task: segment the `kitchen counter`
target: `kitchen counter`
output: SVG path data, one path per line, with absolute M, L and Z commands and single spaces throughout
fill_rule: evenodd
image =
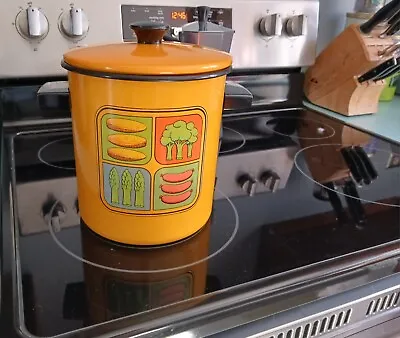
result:
M 395 96 L 392 102 L 381 102 L 379 105 L 379 111 L 375 114 L 356 116 L 345 116 L 324 108 L 315 105 L 305 100 L 303 103 L 306 107 L 323 114 L 343 122 L 350 126 L 380 137 L 392 142 L 400 144 L 400 96 Z

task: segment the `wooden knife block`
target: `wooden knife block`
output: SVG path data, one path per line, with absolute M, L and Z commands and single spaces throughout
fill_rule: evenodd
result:
M 360 76 L 391 57 L 382 58 L 378 54 L 378 52 L 392 45 L 395 41 L 390 37 L 382 39 L 377 36 L 383 31 L 382 29 L 375 30 L 368 36 L 361 33 L 358 25 L 350 25 L 317 57 L 315 64 L 308 69 L 305 75 L 305 82 L 304 91 L 307 98 L 314 104 L 347 116 L 361 115 L 374 113 L 378 111 L 378 104 L 381 93 L 385 87 L 385 81 L 368 81 L 360 84 L 357 79 Z

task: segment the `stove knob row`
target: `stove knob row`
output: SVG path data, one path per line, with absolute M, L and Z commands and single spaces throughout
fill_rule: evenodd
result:
M 256 191 L 257 184 L 260 183 L 266 187 L 269 192 L 275 193 L 279 188 L 280 183 L 280 179 L 279 175 L 271 170 L 269 170 L 264 172 L 260 175 L 259 179 L 257 179 L 248 174 L 244 174 L 239 177 L 237 181 L 238 184 L 241 188 L 247 195 L 251 197 L 255 195 Z
M 24 39 L 32 41 L 39 41 L 45 38 L 49 31 L 49 23 L 48 19 L 41 8 L 30 5 L 26 8 L 21 10 L 17 15 L 15 21 L 15 26 L 18 32 Z M 61 34 L 66 38 L 72 41 L 78 41 L 85 37 L 89 29 L 89 24 L 88 19 L 84 11 L 80 8 L 71 6 L 71 8 L 61 13 L 58 22 L 58 27 Z
M 298 15 L 291 17 L 283 24 L 283 21 L 281 15 L 277 13 L 267 15 L 262 18 L 259 23 L 259 31 L 262 36 L 270 36 L 268 37 L 277 36 L 281 36 L 284 30 L 288 36 L 293 37 L 301 36 L 307 34 L 307 24 L 308 26 L 307 16 L 303 15 Z

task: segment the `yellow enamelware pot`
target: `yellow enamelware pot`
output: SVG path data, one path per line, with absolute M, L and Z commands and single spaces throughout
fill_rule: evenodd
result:
M 62 64 L 68 71 L 80 212 L 83 220 L 92 230 L 104 237 L 117 242 L 138 245 L 158 245 L 177 241 L 196 233 L 211 216 L 226 77 L 232 62 L 230 54 L 194 45 L 162 42 L 166 27 L 159 24 L 141 24 L 131 25 L 136 34 L 138 43 L 123 43 L 75 49 L 66 53 Z

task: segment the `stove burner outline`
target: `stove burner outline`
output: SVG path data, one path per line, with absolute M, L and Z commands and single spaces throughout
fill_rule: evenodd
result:
M 239 215 L 236 207 L 230 198 L 217 188 L 216 187 L 216 191 L 222 195 L 228 202 L 232 208 L 234 214 L 235 220 L 234 228 L 231 235 L 225 243 L 217 250 L 213 253 L 197 261 L 192 263 L 170 268 L 155 270 L 134 270 L 120 269 L 106 266 L 101 264 L 95 263 L 78 256 L 67 248 L 58 240 L 50 220 L 48 223 L 49 231 L 52 237 L 55 242 L 63 251 L 77 260 L 95 267 L 104 269 L 115 272 L 124 273 L 148 274 L 161 273 L 176 271 L 188 268 L 195 265 L 202 263 L 218 255 L 230 245 L 236 236 L 239 229 Z M 58 201 L 56 201 L 49 213 L 52 214 L 55 207 Z
M 58 168 L 56 169 L 74 170 L 74 171 L 77 169 L 70 167 L 64 167 L 55 165 L 44 160 L 42 156 L 42 152 L 47 148 L 52 145 L 59 142 L 67 140 L 72 140 L 72 135 L 71 137 L 67 137 L 60 139 L 55 140 L 48 143 L 41 147 L 38 151 L 37 158 L 43 163 L 51 167 Z
M 363 202 L 370 203 L 377 205 L 385 206 L 390 207 L 400 208 L 400 205 L 396 205 L 392 204 L 373 201 L 367 199 L 361 198 L 355 198 L 352 196 L 344 193 L 338 189 L 338 190 L 331 189 L 318 182 L 311 177 L 303 171 L 298 163 L 298 158 L 300 154 L 309 149 L 322 146 L 339 146 L 341 147 L 346 145 L 340 144 L 319 144 L 317 145 L 312 145 L 304 148 L 298 151 L 295 155 L 294 159 L 294 163 L 298 171 L 303 175 L 314 183 L 322 188 L 330 190 L 335 192 L 339 195 L 345 196 L 354 199 L 356 199 Z M 377 148 L 375 148 L 375 152 L 381 151 L 386 153 L 390 155 L 389 151 Z
M 329 135 L 320 137 L 300 137 L 297 135 L 290 135 L 283 133 L 278 132 L 269 127 L 268 122 L 268 120 L 265 124 L 265 128 L 274 133 L 275 134 L 295 139 L 312 140 L 320 140 L 327 139 L 333 137 L 336 133 L 335 129 L 332 127 L 328 125 L 317 120 L 307 118 L 305 119 L 297 117 L 282 116 L 284 117 L 280 117 L 269 120 L 270 121 L 276 119 L 276 120 L 281 119 L 295 119 L 301 121 L 311 121 L 319 125 L 323 125 L 323 126 L 328 128 L 332 132 Z
M 242 143 L 238 146 L 232 149 L 227 150 L 223 151 L 220 151 L 219 154 L 225 154 L 233 152 L 238 150 L 245 146 L 246 142 L 246 139 L 243 134 L 242 134 L 234 129 L 227 127 L 223 127 L 223 129 L 228 130 L 239 135 L 242 139 Z M 223 142 L 223 136 L 222 138 L 222 144 Z

